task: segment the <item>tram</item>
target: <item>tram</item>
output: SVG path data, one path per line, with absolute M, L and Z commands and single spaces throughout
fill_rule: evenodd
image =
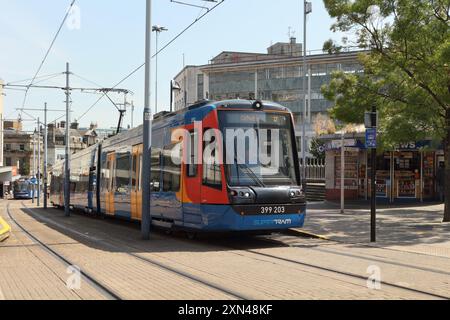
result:
M 37 185 L 30 180 L 20 179 L 22 180 L 15 181 L 13 185 L 13 195 L 14 199 L 30 199 L 37 198 Z
M 152 128 L 151 180 L 151 215 L 153 224 L 164 228 L 188 230 L 192 232 L 255 231 L 272 231 L 303 226 L 306 213 L 306 202 L 300 179 L 300 169 L 292 114 L 286 107 L 270 102 L 239 100 L 216 101 L 205 101 L 176 112 L 163 112 L 155 115 Z M 87 149 L 72 155 L 70 166 L 70 207 L 103 215 L 141 221 L 143 126 L 117 135 Z M 50 202 L 57 207 L 64 207 L 64 162 L 59 162 L 51 169 Z M 248 161 L 263 148 L 268 149 L 267 155 L 277 154 L 270 159 L 279 159 L 276 166 L 258 160 Z M 230 150 L 230 146 L 236 146 L 239 139 L 245 143 L 245 148 Z M 261 149 L 248 147 L 252 139 Z M 278 136 L 278 143 L 275 143 L 275 132 Z M 235 135 L 228 139 L 230 131 Z

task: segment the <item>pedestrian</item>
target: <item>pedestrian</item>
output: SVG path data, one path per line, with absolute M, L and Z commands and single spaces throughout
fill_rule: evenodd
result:
M 438 193 L 440 202 L 444 202 L 445 200 L 445 175 L 445 164 L 444 162 L 440 162 L 439 165 L 437 172 L 437 177 L 436 177 Z

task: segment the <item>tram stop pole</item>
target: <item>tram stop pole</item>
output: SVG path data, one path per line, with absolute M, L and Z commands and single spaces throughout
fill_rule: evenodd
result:
M 365 117 L 366 135 L 366 148 L 371 150 L 371 207 L 370 230 L 370 242 L 376 242 L 376 169 L 377 161 L 376 163 L 377 147 L 377 134 L 378 118 L 376 105 L 372 107 L 372 112 L 367 112 Z
M 151 216 L 151 180 L 151 152 L 152 130 L 152 113 L 150 105 L 151 97 L 151 47 L 152 25 L 151 21 L 152 5 L 152 0 L 146 0 L 146 20 L 145 43 L 145 93 L 143 119 L 143 156 L 142 177 L 143 181 L 142 186 L 142 209 L 141 232 L 143 240 L 150 240 Z

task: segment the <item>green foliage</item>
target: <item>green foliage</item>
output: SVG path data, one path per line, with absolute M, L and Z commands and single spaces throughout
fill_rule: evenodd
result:
M 343 47 L 338 45 L 331 39 L 325 42 L 323 46 L 323 52 L 330 54 L 337 54 L 341 52 Z
M 19 170 L 19 174 L 22 176 L 29 176 L 30 174 L 30 166 L 29 162 L 25 160 L 25 161 L 22 162 Z
M 400 143 L 428 138 L 443 139 L 446 133 L 446 116 L 450 118 L 450 17 L 449 12 L 450 0 L 323 0 L 330 15 L 337 20 L 332 27 L 332 31 L 355 32 L 357 45 L 367 50 L 359 55 L 359 60 L 365 70 L 361 73 L 349 74 L 340 71 L 333 74 L 331 83 L 322 88 L 323 95 L 331 101 L 335 101 L 335 105 L 330 113 L 332 117 L 338 120 L 351 123 L 363 123 L 364 111 L 369 111 L 375 104 L 380 112 L 380 129 L 382 133 L 382 146 L 388 148 Z M 324 47 L 331 48 L 336 45 L 328 41 Z

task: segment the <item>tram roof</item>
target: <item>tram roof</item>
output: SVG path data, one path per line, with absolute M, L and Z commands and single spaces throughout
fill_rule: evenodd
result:
M 179 114 L 183 114 L 193 110 L 204 109 L 224 109 L 228 108 L 237 109 L 252 109 L 254 105 L 258 100 L 231 99 L 229 100 L 212 101 L 208 100 L 200 101 L 192 105 L 174 112 L 163 111 L 159 113 L 154 116 L 154 122 Z M 271 110 L 289 112 L 289 109 L 281 105 L 271 101 L 260 101 L 263 107 L 259 110 Z

